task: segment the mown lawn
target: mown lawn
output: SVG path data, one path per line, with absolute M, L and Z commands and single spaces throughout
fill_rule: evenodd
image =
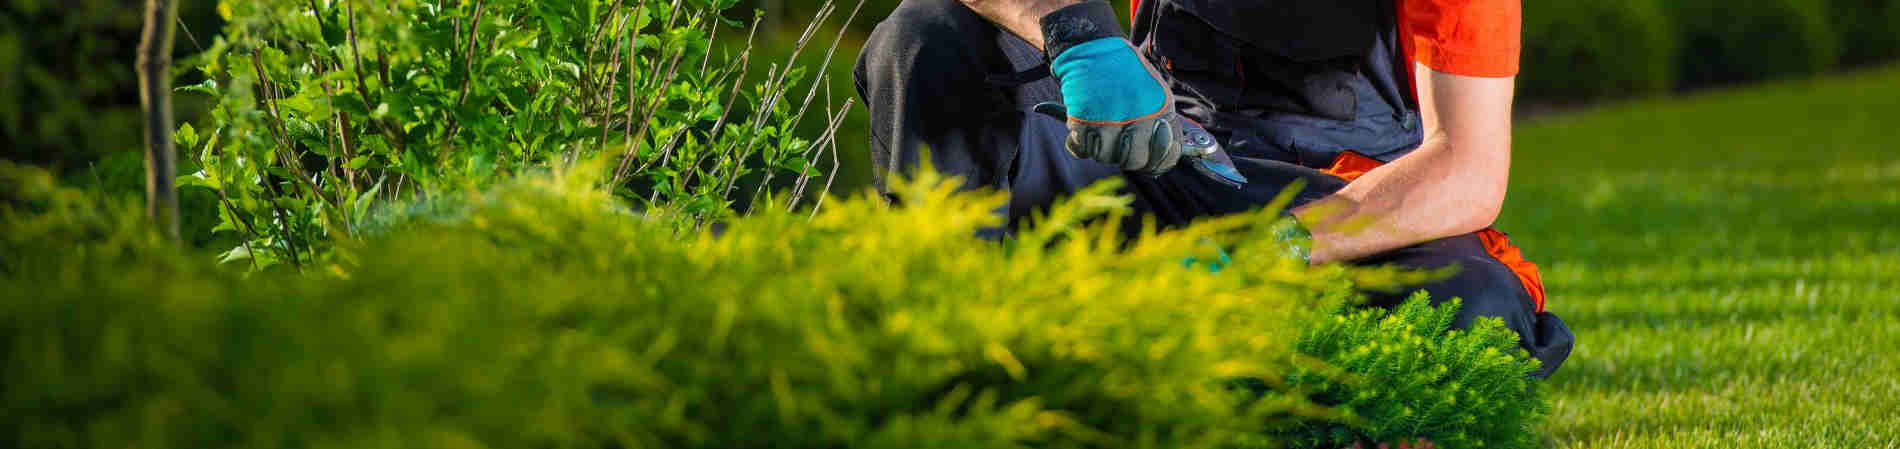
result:
M 1544 269 L 1552 306 L 1580 336 L 1577 351 L 1549 383 L 1554 409 L 1547 430 L 1559 447 L 1648 448 L 1811 447 L 1900 448 L 1900 88 L 1900 67 L 1824 80 L 1706 93 L 1683 99 L 1634 103 L 1520 123 L 1510 197 L 1501 225 Z

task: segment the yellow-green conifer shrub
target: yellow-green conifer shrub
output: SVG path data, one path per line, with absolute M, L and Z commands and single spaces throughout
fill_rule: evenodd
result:
M 625 210 L 586 176 L 568 175 L 512 184 L 475 195 L 454 219 L 414 221 L 371 240 L 346 242 L 346 257 L 310 275 L 251 273 L 209 265 L 209 257 L 115 235 L 150 235 L 130 219 L 107 226 L 70 226 L 93 202 L 52 194 L 0 205 L 7 263 L 0 265 L 0 378 L 0 447 L 622 447 L 626 448 L 1229 447 L 1279 437 L 1262 431 L 1333 417 L 1293 389 L 1261 399 L 1231 388 L 1233 379 L 1292 386 L 1297 340 L 1351 295 L 1349 286 L 1405 281 L 1396 271 L 1314 267 L 1276 257 L 1279 243 L 1257 234 L 1276 216 L 1268 212 L 1217 219 L 1124 244 L 1112 220 L 1084 221 L 1125 209 L 1105 184 L 1064 203 L 1008 242 L 973 239 L 979 228 L 996 225 L 1000 194 L 954 193 L 955 182 L 932 176 L 895 184 L 902 208 L 869 196 L 827 201 L 821 211 L 768 210 L 732 221 L 720 233 L 676 234 L 669 221 Z M 1205 255 L 1217 244 L 1230 245 L 1237 259 L 1217 274 L 1179 265 L 1184 256 Z

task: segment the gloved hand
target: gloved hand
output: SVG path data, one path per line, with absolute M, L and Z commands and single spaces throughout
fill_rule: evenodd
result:
M 1295 218 L 1289 216 L 1273 223 L 1269 229 L 1269 234 L 1272 239 L 1282 250 L 1281 256 L 1302 262 L 1310 262 L 1310 258 L 1313 241 L 1310 231 L 1306 228 Z
M 1267 229 L 1267 236 L 1277 247 L 1278 251 L 1267 254 L 1304 263 L 1310 263 L 1310 256 L 1312 245 L 1312 235 L 1296 218 L 1289 216 L 1276 221 Z M 1226 250 L 1217 246 L 1214 250 L 1214 257 L 1203 262 L 1199 257 L 1186 257 L 1182 263 L 1184 267 L 1191 268 L 1203 264 L 1210 273 L 1218 273 L 1226 266 L 1233 262 Z
M 1174 112 L 1172 95 L 1160 74 L 1140 56 L 1122 34 L 1113 9 L 1106 2 L 1098 0 L 1067 6 L 1041 18 L 1045 53 L 1049 57 L 1051 70 L 1060 86 L 1064 104 L 1045 103 L 1036 105 L 1034 110 L 1066 121 L 1069 131 L 1065 146 L 1075 156 L 1118 166 L 1125 170 L 1155 176 L 1172 169 L 1182 155 L 1180 117 Z

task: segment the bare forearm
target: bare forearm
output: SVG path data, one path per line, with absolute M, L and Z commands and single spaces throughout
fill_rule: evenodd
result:
M 1508 181 L 1511 144 L 1510 133 L 1514 78 L 1482 78 L 1443 74 L 1419 65 L 1418 95 L 1427 135 L 1422 147 L 1390 164 L 1372 170 L 1336 194 L 1294 211 L 1314 234 L 1315 244 L 1311 259 L 1316 263 L 1352 260 L 1432 240 L 1476 231 L 1491 225 L 1501 209 Z
M 1504 192 L 1500 184 L 1475 182 L 1458 174 L 1508 171 L 1508 161 L 1491 161 L 1458 156 L 1444 139 L 1432 139 L 1412 154 L 1370 172 L 1332 196 L 1301 209 L 1298 213 L 1314 233 L 1315 245 L 1311 258 L 1316 263 L 1353 260 L 1424 242 L 1476 231 L 1490 225 L 1497 215 Z M 1483 166 L 1488 164 L 1505 164 L 1501 166 Z
M 1040 19 L 1049 13 L 1067 6 L 1082 3 L 1086 0 L 958 0 L 964 5 L 1000 27 L 1022 38 L 1039 49 L 1044 48 L 1044 40 L 1040 26 Z

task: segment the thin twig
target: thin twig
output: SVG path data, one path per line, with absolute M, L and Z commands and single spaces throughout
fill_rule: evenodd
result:
M 251 244 L 251 241 L 259 238 L 254 228 L 248 221 L 240 216 L 235 206 L 229 199 L 222 189 L 213 189 L 219 198 L 222 205 L 234 220 L 238 221 L 249 235 L 241 241 L 241 245 L 245 248 L 252 270 L 258 269 L 256 260 L 257 254 Z
M 692 163 L 686 166 L 696 169 L 687 171 L 681 183 L 683 185 L 689 183 L 692 177 L 698 172 L 697 168 L 708 155 L 718 152 L 717 141 L 724 129 L 723 125 L 726 121 L 739 92 L 744 83 L 744 76 L 733 80 L 732 86 L 725 106 L 720 116 L 714 124 L 712 133 L 707 140 L 708 145 L 714 146 L 713 151 L 701 152 Z M 747 56 L 742 54 L 742 60 Z M 713 182 L 719 182 L 716 178 Z
M 472 81 L 475 76 L 473 69 L 475 52 L 481 21 L 485 11 L 485 0 L 477 0 L 474 14 L 469 25 L 468 33 L 463 54 L 464 64 L 464 76 L 456 99 L 454 103 L 456 110 L 464 105 L 472 87 Z M 460 129 L 460 121 L 455 119 L 455 109 L 450 109 L 447 113 L 446 122 L 448 123 L 443 138 L 444 142 L 450 142 Z M 455 149 L 452 143 L 445 148 L 451 150 Z
M 357 81 L 357 90 L 367 109 L 374 110 L 380 102 L 370 89 L 363 74 L 363 60 L 358 41 L 356 14 L 354 8 L 355 0 L 350 0 L 346 7 L 349 17 L 346 36 L 351 50 L 354 63 L 354 74 Z M 386 122 L 371 115 L 367 120 L 380 128 L 385 136 L 396 148 L 399 152 L 406 152 L 405 140 L 402 134 L 396 132 L 397 128 L 389 126 Z M 387 73 L 387 67 L 384 66 L 382 80 L 384 89 L 389 88 Z M 382 61 L 386 63 L 386 58 Z
M 817 148 L 822 148 L 832 142 L 835 138 L 836 133 L 846 117 L 848 112 L 853 105 L 853 99 L 847 99 L 842 107 L 844 112 L 839 113 L 832 117 L 824 133 L 813 143 L 812 147 Z M 809 158 L 804 169 L 809 169 L 814 161 Z M 767 183 L 763 183 L 760 188 L 761 192 L 769 183 L 770 178 L 768 173 Z M 759 193 L 755 192 L 755 198 Z
M 481 20 L 485 11 L 485 0 L 477 0 L 474 14 L 471 20 L 464 52 L 464 66 L 465 74 L 456 103 L 461 105 L 469 93 L 474 76 L 473 67 L 473 59 Z
M 688 182 L 698 170 L 696 169 L 706 156 L 721 151 L 718 147 L 718 140 L 725 129 L 724 125 L 737 102 L 738 96 L 745 79 L 745 75 L 749 73 L 749 61 L 753 46 L 753 41 L 760 24 L 761 20 L 756 17 L 747 38 L 746 44 L 739 57 L 739 67 L 737 71 L 728 70 L 722 75 L 720 81 L 711 84 L 716 85 L 724 80 L 724 77 L 737 74 L 724 104 L 720 115 L 713 125 L 712 131 L 706 142 L 713 147 L 713 151 L 702 152 L 688 167 L 696 168 L 687 172 L 681 184 Z
M 826 181 L 824 186 L 820 191 L 811 213 L 814 218 L 829 194 L 841 165 L 838 153 L 836 140 L 831 141 L 831 149 L 830 153 L 832 161 L 831 169 L 828 171 Z
M 792 54 L 787 58 L 787 70 L 781 72 L 769 81 L 765 90 L 765 96 L 754 118 L 753 129 L 755 133 L 761 129 L 784 92 L 783 83 L 791 71 L 790 67 L 798 58 L 818 27 L 835 8 L 835 4 L 828 0 L 801 34 L 800 38 L 796 41 Z M 722 195 L 729 195 L 740 177 L 737 172 L 739 164 L 734 164 L 734 175 L 727 179 L 727 185 L 722 191 Z M 758 139 L 747 139 L 746 147 L 739 153 L 738 161 L 742 162 L 749 158 Z
M 654 98 L 647 107 L 647 111 L 641 121 L 639 129 L 628 143 L 627 148 L 612 180 L 612 184 L 619 184 L 629 172 L 631 162 L 637 155 L 638 144 L 644 137 L 654 116 L 660 108 L 666 98 L 665 92 L 671 85 L 675 78 L 679 60 L 683 57 L 686 48 L 681 48 L 671 59 L 667 72 L 655 93 Z M 643 165 L 642 170 L 646 169 Z
M 618 73 L 622 51 L 610 51 L 610 61 L 603 74 L 607 81 L 607 86 L 600 96 L 600 121 L 601 135 L 599 142 L 600 148 L 607 148 L 611 127 L 615 92 L 618 87 Z M 624 15 L 619 21 L 613 34 L 617 35 L 624 30 L 627 24 L 635 19 L 637 12 Z M 579 146 L 570 147 L 563 161 L 563 165 L 571 165 L 578 156 Z M 633 102 L 630 94 L 628 101 L 629 108 Z M 616 0 L 615 8 L 619 7 L 620 1 Z M 588 63 L 593 60 L 589 55 Z M 597 95 L 589 95 L 590 99 Z
M 356 190 L 356 175 L 355 170 L 348 167 L 348 161 L 355 159 L 355 152 L 348 135 L 348 113 L 340 110 L 333 111 L 333 121 L 336 131 L 337 140 L 328 142 L 334 151 L 340 142 L 344 163 L 333 165 L 333 168 L 341 171 L 351 190 Z M 313 78 L 322 79 L 327 66 L 316 58 L 313 50 L 312 63 L 315 72 Z M 334 82 L 320 82 L 320 87 L 324 90 L 326 97 L 335 97 L 337 89 Z
M 261 66 L 262 54 L 254 54 L 252 60 L 254 68 L 264 94 L 262 99 L 271 118 L 271 127 L 280 141 L 280 145 L 277 149 L 280 161 L 290 171 L 298 183 L 310 189 L 315 196 L 333 209 L 337 203 L 331 199 L 310 179 L 310 175 L 302 166 L 301 159 L 293 151 L 294 146 L 283 127 L 283 120 L 274 100 L 280 93 Z
M 815 150 L 802 169 L 797 180 L 794 185 L 793 193 L 787 204 L 788 209 L 795 207 L 798 201 L 801 200 L 811 178 L 810 173 L 817 161 L 817 156 L 823 156 L 828 146 L 835 147 L 835 145 L 822 145 L 829 142 L 820 141 L 814 144 Z M 825 116 L 830 117 L 837 117 L 836 113 L 831 106 L 832 94 L 829 82 L 829 77 L 823 77 L 825 96 Z
M 840 27 L 824 57 L 816 67 L 822 69 L 828 66 L 839 44 L 865 2 L 864 0 L 859 0 L 845 22 Z M 784 127 L 793 129 L 801 121 L 819 88 L 819 84 L 813 84 L 800 109 Z
M 200 52 L 204 52 L 206 50 L 204 46 L 198 42 L 186 23 L 181 17 L 175 17 L 174 20 L 180 29 Z
M 585 47 L 584 56 L 583 61 L 591 63 L 598 44 L 600 39 L 606 34 L 605 30 L 609 27 L 601 26 L 596 28 L 590 37 Z M 616 15 L 622 3 L 622 0 L 615 0 L 607 10 L 607 14 L 608 20 L 612 20 Z

